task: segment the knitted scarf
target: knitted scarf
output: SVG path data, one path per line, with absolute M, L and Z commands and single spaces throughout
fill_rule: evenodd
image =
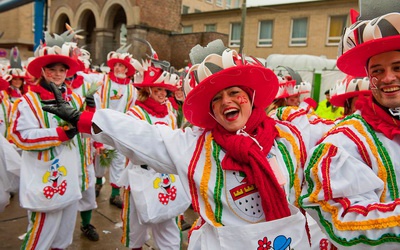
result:
M 356 103 L 356 108 L 361 110 L 361 114 L 368 124 L 372 126 L 374 130 L 382 133 L 390 139 L 393 139 L 395 135 L 400 135 L 400 121 L 395 118 L 383 110 L 380 106 L 373 102 L 372 95 L 368 98 L 360 96 Z
M 290 212 L 286 196 L 284 190 L 280 186 L 267 159 L 267 155 L 272 147 L 274 140 L 278 133 L 275 127 L 275 122 L 272 118 L 268 117 L 262 109 L 254 108 L 244 130 L 250 135 L 255 138 L 262 147 L 262 150 L 256 142 L 252 140 L 249 136 L 239 135 L 235 133 L 230 133 L 219 124 L 211 131 L 215 140 L 222 148 L 226 150 L 226 155 L 221 163 L 224 170 L 240 171 L 245 173 L 249 183 L 254 183 L 258 189 L 261 197 L 263 209 L 266 221 L 270 221 L 289 216 Z
M 168 108 L 166 104 L 164 103 L 161 104 L 153 99 L 154 98 L 147 98 L 144 102 L 136 100 L 135 104 L 141 107 L 142 108 L 151 115 L 152 115 L 158 118 L 162 118 L 168 115 Z

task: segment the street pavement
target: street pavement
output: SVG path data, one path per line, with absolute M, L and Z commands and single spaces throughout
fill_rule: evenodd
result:
M 95 226 L 101 240 L 94 242 L 90 241 L 80 232 L 80 216 L 78 212 L 73 242 L 68 248 L 68 250 L 121 250 L 130 249 L 123 246 L 120 241 L 122 234 L 122 223 L 120 217 L 121 209 L 109 204 L 109 200 L 111 189 L 109 184 L 105 183 L 97 200 L 98 208 L 93 212 L 91 224 Z M 26 231 L 28 222 L 26 210 L 19 206 L 18 193 L 11 199 L 10 204 L 0 216 L 0 250 L 18 250 L 23 242 L 20 238 Z M 189 209 L 185 213 L 185 219 L 188 223 L 192 224 L 197 217 L 193 210 Z M 187 231 L 182 232 L 182 250 L 187 249 Z M 157 249 L 151 239 L 143 246 L 143 250 L 153 249 Z

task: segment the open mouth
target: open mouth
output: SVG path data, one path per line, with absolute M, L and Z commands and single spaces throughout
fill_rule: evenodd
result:
M 400 87 L 398 86 L 390 86 L 392 87 L 387 87 L 381 88 L 381 91 L 385 93 L 392 93 L 400 90 Z
M 225 110 L 223 114 L 224 114 L 226 120 L 231 121 L 235 120 L 238 116 L 239 114 L 239 110 L 235 108 L 229 108 Z

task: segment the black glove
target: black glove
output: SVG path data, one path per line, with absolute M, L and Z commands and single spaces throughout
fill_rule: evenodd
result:
M 78 134 L 78 132 L 77 128 L 73 127 L 67 130 L 65 130 L 65 133 L 68 138 L 71 139 L 77 134 Z
M 94 96 L 92 95 L 87 95 L 85 98 L 86 105 L 89 107 L 94 108 L 96 107 L 95 100 L 94 101 Z
M 61 92 L 54 83 L 50 83 L 50 87 L 52 91 L 54 94 L 56 102 L 56 105 L 47 105 L 42 107 L 43 110 L 54 114 L 65 121 L 70 123 L 75 127 L 76 127 L 80 117 L 81 113 L 81 112 L 70 106 L 68 102 L 63 99 L 62 96 Z

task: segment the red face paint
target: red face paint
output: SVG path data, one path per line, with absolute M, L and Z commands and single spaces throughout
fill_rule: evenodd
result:
M 246 96 L 238 96 L 237 98 L 240 104 L 244 104 L 249 102 L 249 101 Z

